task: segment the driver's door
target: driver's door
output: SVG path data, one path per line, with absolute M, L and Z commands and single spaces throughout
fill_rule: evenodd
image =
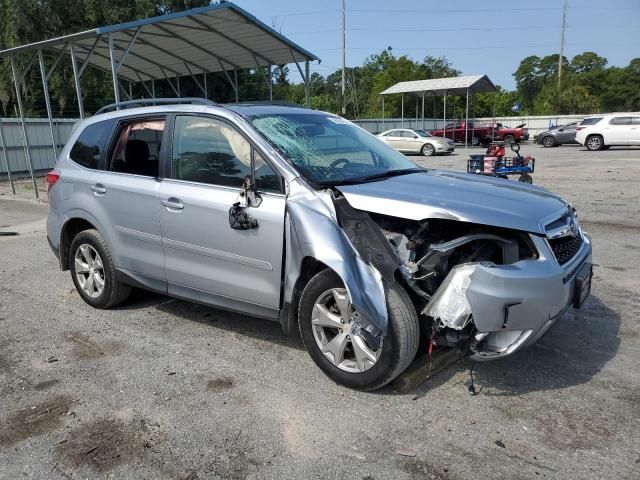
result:
M 165 256 L 165 269 L 169 293 L 176 296 L 268 318 L 277 318 L 279 308 L 283 244 L 285 197 L 282 193 L 282 180 L 273 168 L 265 162 L 249 141 L 231 124 L 220 118 L 190 115 L 177 115 L 174 120 L 170 178 L 163 180 L 160 189 L 162 240 Z M 228 210 L 238 199 L 241 187 L 247 176 L 252 177 L 257 187 L 261 201 L 260 206 L 247 208 L 246 212 L 257 221 L 257 227 L 244 230 L 231 229 Z

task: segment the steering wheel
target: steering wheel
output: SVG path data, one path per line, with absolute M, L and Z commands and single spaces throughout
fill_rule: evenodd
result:
M 344 164 L 345 166 L 350 163 L 351 163 L 350 160 L 349 160 L 345 158 L 339 158 L 332 162 L 329 167 L 332 169 L 338 168 L 336 167 L 339 165 Z

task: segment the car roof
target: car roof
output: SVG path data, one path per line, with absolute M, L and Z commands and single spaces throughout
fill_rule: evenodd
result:
M 104 120 L 108 119 L 142 115 L 152 115 L 156 114 L 180 112 L 191 113 L 210 113 L 214 114 L 223 111 L 231 111 L 242 116 L 250 117 L 248 116 L 271 114 L 300 113 L 325 113 L 315 110 L 313 110 L 291 104 L 240 103 L 236 104 L 168 104 L 134 107 L 118 110 L 109 111 L 89 117 L 87 120 Z

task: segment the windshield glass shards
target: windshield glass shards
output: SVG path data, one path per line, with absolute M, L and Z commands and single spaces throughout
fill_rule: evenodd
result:
M 343 118 L 323 113 L 277 113 L 250 117 L 249 120 L 257 131 L 262 135 L 311 183 L 319 186 L 334 185 L 371 181 L 404 174 L 423 171 L 403 155 Z

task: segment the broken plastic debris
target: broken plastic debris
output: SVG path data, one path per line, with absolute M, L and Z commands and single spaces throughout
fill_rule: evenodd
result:
M 466 297 L 466 291 L 470 283 L 470 278 L 475 269 L 475 265 L 458 265 L 451 270 L 429 303 L 423 311 L 424 314 L 433 318 L 438 319 L 446 326 L 454 329 L 461 330 L 468 324 L 472 312 Z
M 403 447 L 404 448 L 399 448 L 396 450 L 396 454 L 403 456 L 411 457 L 415 457 L 417 455 L 415 450 L 409 448 L 405 448 Z

